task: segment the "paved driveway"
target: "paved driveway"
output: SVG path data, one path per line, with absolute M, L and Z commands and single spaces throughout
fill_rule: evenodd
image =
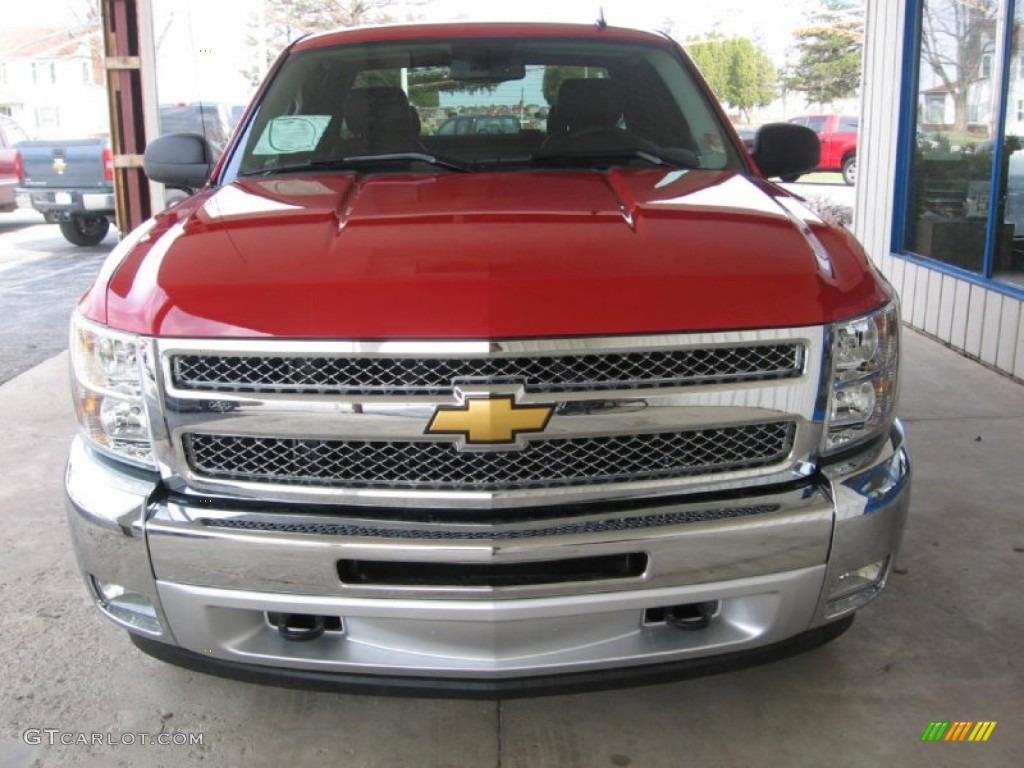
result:
M 67 345 L 69 315 L 77 299 L 90 284 L 105 257 L 117 242 L 117 236 L 113 229 L 101 245 L 85 248 L 73 246 L 61 237 L 58 226 L 44 224 L 41 216 L 32 211 L 0 213 L 0 355 L 0 384 L 62 351 Z

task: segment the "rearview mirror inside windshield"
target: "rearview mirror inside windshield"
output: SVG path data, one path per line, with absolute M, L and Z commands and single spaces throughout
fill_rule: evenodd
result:
M 450 67 L 450 79 L 461 82 L 498 83 L 508 81 L 525 79 L 526 69 L 522 60 L 511 56 L 498 56 L 490 55 L 485 57 L 473 59 L 467 58 L 453 58 Z

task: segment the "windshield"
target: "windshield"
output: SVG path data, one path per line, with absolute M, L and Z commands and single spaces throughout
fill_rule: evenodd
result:
M 669 165 L 684 168 L 740 168 L 740 162 L 704 94 L 671 50 L 656 45 L 586 40 L 546 39 L 469 38 L 442 42 L 399 42 L 339 45 L 293 53 L 272 82 L 246 132 L 227 175 L 265 175 L 311 170 L 431 172 L 524 167 L 589 167 Z

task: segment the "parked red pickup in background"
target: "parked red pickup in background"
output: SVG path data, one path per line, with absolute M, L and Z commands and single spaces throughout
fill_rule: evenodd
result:
M 21 159 L 17 150 L 13 148 L 14 143 L 28 139 L 19 126 L 7 116 L 0 115 L 0 212 L 12 211 L 17 207 L 15 199 L 15 188 L 21 183 L 22 173 Z
M 820 165 L 817 171 L 828 171 L 841 172 L 846 185 L 854 185 L 856 178 L 856 158 L 859 120 L 858 116 L 847 116 L 835 114 L 822 114 L 820 115 L 805 115 L 790 119 L 789 122 L 809 127 L 818 134 L 821 146 Z M 795 181 L 796 177 L 787 177 L 783 181 Z

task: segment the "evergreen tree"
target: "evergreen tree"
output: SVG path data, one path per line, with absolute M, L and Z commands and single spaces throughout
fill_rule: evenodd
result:
M 821 105 L 856 95 L 860 85 L 864 27 L 863 8 L 850 8 L 850 3 L 835 0 L 825 0 L 823 8 L 810 16 L 808 25 L 795 32 L 798 60 L 786 77 L 786 86 L 790 90 L 804 93 L 809 101 Z

